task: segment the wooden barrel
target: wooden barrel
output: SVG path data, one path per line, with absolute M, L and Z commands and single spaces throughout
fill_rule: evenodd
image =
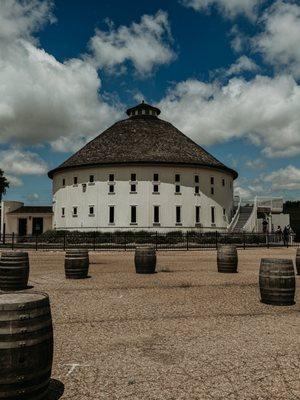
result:
M 261 301 L 266 304 L 287 306 L 295 304 L 294 300 L 295 290 L 295 275 L 293 261 L 289 259 L 267 259 L 263 258 L 261 261 L 259 276 L 259 281 L 261 297 Z
M 29 275 L 29 258 L 27 252 L 11 251 L 6 251 L 1 253 L 0 266 L 0 289 L 6 291 L 13 291 L 26 289 L 27 287 Z
M 156 252 L 154 247 L 152 246 L 140 246 L 136 248 L 135 253 L 135 263 L 136 273 L 143 274 L 151 274 L 155 273 L 156 263 Z
M 296 254 L 296 265 L 297 275 L 300 275 L 300 248 L 298 248 Z
M 44 399 L 47 394 L 48 387 L 51 375 L 53 355 L 53 331 L 50 307 L 48 295 L 43 293 L 25 292 L 13 292 L 0 294 L 0 400 L 37 400 Z
M 73 249 L 66 251 L 65 262 L 65 274 L 67 279 L 82 279 L 87 278 L 89 266 L 89 256 L 87 250 Z
M 217 256 L 217 262 L 218 272 L 225 273 L 237 273 L 238 261 L 238 257 L 237 250 L 236 246 L 232 245 L 221 245 L 218 247 Z

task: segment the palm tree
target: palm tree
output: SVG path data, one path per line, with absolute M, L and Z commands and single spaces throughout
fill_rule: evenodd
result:
M 4 173 L 2 169 L 0 169 L 0 203 L 1 205 L 3 195 L 7 194 L 6 193 L 6 189 L 9 188 L 9 182 L 4 175 Z

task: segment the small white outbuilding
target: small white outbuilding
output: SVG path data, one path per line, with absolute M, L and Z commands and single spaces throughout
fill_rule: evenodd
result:
M 144 103 L 127 110 L 128 118 L 116 123 L 102 133 L 63 163 L 48 174 L 53 181 L 53 228 L 59 230 L 65 229 L 70 230 L 91 231 L 140 230 L 165 232 L 183 230 L 199 230 L 203 231 L 226 230 L 231 219 L 233 207 L 233 181 L 238 176 L 237 172 L 227 167 L 169 123 L 159 118 L 160 110 Z

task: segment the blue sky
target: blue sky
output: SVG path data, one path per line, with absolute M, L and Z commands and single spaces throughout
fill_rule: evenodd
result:
M 245 198 L 252 198 L 256 195 L 270 195 L 283 196 L 287 199 L 298 199 L 300 194 L 300 49 L 300 1 L 228 0 L 183 0 L 145 1 L 97 0 L 75 1 L 3 0 L 0 4 L 0 164 L 12 183 L 6 198 L 20 200 L 28 204 L 51 204 L 51 182 L 45 173 L 59 164 L 85 143 L 117 120 L 125 117 L 124 111 L 142 99 L 159 106 L 162 111 L 162 118 L 168 120 L 226 164 L 240 172 L 235 191 Z

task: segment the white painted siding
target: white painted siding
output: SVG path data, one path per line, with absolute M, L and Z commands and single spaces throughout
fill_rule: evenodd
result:
M 167 231 L 183 229 L 188 230 L 195 228 L 195 206 L 201 206 L 200 222 L 204 230 L 226 229 L 233 203 L 233 177 L 227 172 L 204 168 L 161 166 L 144 166 L 120 166 L 85 168 L 57 172 L 53 179 L 54 229 L 87 230 L 104 230 L 108 231 L 133 229 L 138 230 L 156 230 Z M 160 226 L 153 225 L 154 205 L 160 206 Z M 159 174 L 159 194 L 153 194 L 153 177 L 155 173 Z M 130 181 L 132 172 L 136 174 L 136 194 L 130 194 Z M 130 225 L 132 205 L 137 206 L 137 225 Z M 115 206 L 115 225 L 109 225 L 109 209 L 110 205 Z M 109 194 L 109 174 L 114 174 L 114 194 Z M 176 206 L 181 206 L 181 226 L 176 225 Z M 179 183 L 175 182 L 175 174 L 180 174 L 180 195 L 175 193 L 175 185 Z M 195 175 L 199 175 L 200 194 L 195 196 Z M 211 223 L 211 206 L 215 207 L 215 227 Z M 94 206 L 94 216 L 89 216 L 89 206 Z M 78 207 L 78 214 L 75 218 L 72 212 L 74 207 Z M 94 175 L 94 183 L 89 183 L 89 175 Z M 73 185 L 74 177 L 78 177 L 78 185 Z M 65 208 L 65 217 L 62 216 L 62 208 Z M 214 195 L 210 194 L 212 185 L 214 189 Z M 214 177 L 214 185 L 211 184 L 211 177 Z M 222 179 L 225 179 L 225 186 L 222 185 Z M 225 208 L 225 219 L 222 213 Z M 65 187 L 63 187 L 63 179 L 65 179 Z

